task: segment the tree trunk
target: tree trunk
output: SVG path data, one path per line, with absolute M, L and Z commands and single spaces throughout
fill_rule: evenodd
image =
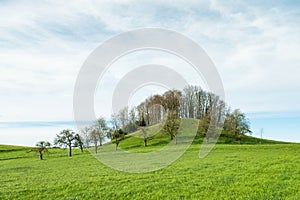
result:
M 119 141 L 116 139 L 116 152 L 118 149 Z
M 70 144 L 69 146 L 69 157 L 73 156 L 72 155 L 72 148 Z
M 41 160 L 43 160 L 43 156 L 42 152 L 39 152 L 40 161 Z
M 95 137 L 93 140 L 93 141 L 95 149 L 95 153 L 97 154 L 97 141 Z
M 173 134 L 171 134 L 170 137 L 171 140 L 175 139 L 174 138 Z
M 147 140 L 148 139 L 144 138 L 144 147 L 147 147 Z

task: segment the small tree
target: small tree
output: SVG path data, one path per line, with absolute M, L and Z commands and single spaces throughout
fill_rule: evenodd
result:
M 108 127 L 107 127 L 105 119 L 102 117 L 98 118 L 94 123 L 94 128 L 96 132 L 95 133 L 97 134 L 99 141 L 99 145 L 102 146 L 103 141 L 106 135 L 106 133 L 108 129 Z
M 208 128 L 210 128 L 211 117 L 208 113 L 207 115 L 203 115 L 205 116 L 199 121 L 198 134 L 199 132 L 200 136 L 205 136 L 206 142 L 207 143 L 209 143 L 209 140 L 210 134 L 207 133 L 212 130 Z
M 76 134 L 75 137 L 75 145 L 73 146 L 78 146 L 80 149 L 82 153 L 83 151 L 83 147 L 84 143 L 83 145 L 83 140 L 81 136 L 78 134 Z
M 144 147 L 147 147 L 148 140 L 151 140 L 153 137 L 149 135 L 148 131 L 150 130 L 146 127 L 144 125 L 143 127 L 139 127 L 139 130 L 141 130 L 142 135 L 144 143 Z
M 180 125 L 180 119 L 178 119 L 178 115 L 176 111 L 169 111 L 168 114 L 168 116 L 166 120 L 163 128 L 163 132 L 170 136 L 171 141 L 172 140 L 176 137 L 178 129 Z
M 124 138 L 124 134 L 125 134 L 123 130 L 121 129 L 117 130 L 113 130 L 111 136 L 111 140 L 115 140 L 116 148 L 116 152 L 118 149 L 118 148 L 120 140 Z
M 251 132 L 249 122 L 246 118 L 244 113 L 243 113 L 238 109 L 236 109 L 230 114 L 226 117 L 224 125 L 224 129 L 227 133 L 228 134 L 234 137 L 235 137 L 239 144 L 240 143 L 243 136 L 247 133 L 252 133 L 252 130 Z
M 43 154 L 44 152 L 48 152 L 48 151 L 47 147 L 48 149 L 51 145 L 49 142 L 45 141 L 40 141 L 36 143 L 36 150 L 39 154 L 40 161 L 41 160 L 43 160 Z
M 67 129 L 62 131 L 58 134 L 57 135 L 54 141 L 54 143 L 55 145 L 64 146 L 69 148 L 69 157 L 73 156 L 72 155 L 72 147 L 75 141 L 77 141 L 75 136 L 75 132 L 74 132 L 71 130 Z
M 94 129 L 90 131 L 90 137 L 92 142 L 93 142 L 95 150 L 96 155 L 98 151 L 98 139 L 97 130 Z
M 90 135 L 91 129 L 90 127 L 85 127 L 80 130 L 80 131 L 83 141 L 85 147 L 88 148 L 89 148 L 90 141 L 91 139 Z

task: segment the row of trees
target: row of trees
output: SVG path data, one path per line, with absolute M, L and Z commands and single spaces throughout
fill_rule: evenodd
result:
M 83 141 L 83 137 L 82 137 L 77 133 L 73 132 L 72 130 L 66 129 L 57 134 L 54 140 L 54 144 L 57 148 L 58 147 L 68 148 L 69 151 L 68 152 L 69 157 L 73 156 L 72 155 L 72 148 L 75 147 L 79 147 L 82 153 L 83 151 L 84 146 Z M 48 152 L 48 150 L 51 146 L 50 142 L 46 141 L 40 141 L 36 143 L 36 147 L 34 150 L 39 153 L 39 156 L 40 160 L 43 160 L 43 154 L 46 152 Z
M 70 158 L 72 155 L 72 148 L 76 147 L 80 148 L 82 153 L 84 147 L 89 148 L 87 147 L 93 146 L 95 149 L 95 151 L 97 154 L 99 146 L 102 146 L 103 142 L 106 138 L 110 138 L 115 141 L 116 145 L 116 150 L 118 147 L 119 141 L 124 138 L 125 132 L 121 129 L 115 130 L 111 128 L 108 128 L 107 124 L 104 118 L 100 117 L 89 126 L 82 128 L 78 134 L 73 131 L 68 129 L 64 130 L 57 134 L 54 140 L 54 146 L 59 147 L 68 148 L 68 154 Z M 36 144 L 35 151 L 39 153 L 39 156 L 42 161 L 43 158 L 43 153 L 48 152 L 48 150 L 51 146 L 50 142 L 45 141 L 41 141 Z
M 130 108 L 126 107 L 111 116 L 111 123 L 108 127 L 106 120 L 102 117 L 99 118 L 90 125 L 81 129 L 79 135 L 70 130 L 64 130 L 55 137 L 54 145 L 62 147 L 67 147 L 69 150 L 69 156 L 72 156 L 72 147 L 79 147 L 83 152 L 83 147 L 94 147 L 96 153 L 105 140 L 109 139 L 115 143 L 117 151 L 120 141 L 125 138 L 125 134 L 140 130 L 146 148 L 148 140 L 153 138 L 148 133 L 148 126 L 154 125 L 159 123 L 164 124 L 161 131 L 169 136 L 171 140 L 177 141 L 177 131 L 179 127 L 180 119 L 185 118 L 190 118 L 199 119 L 198 135 L 205 136 L 208 143 L 209 139 L 216 136 L 218 129 L 223 128 L 223 133 L 230 137 L 234 137 L 240 143 L 242 137 L 247 133 L 251 133 L 249 123 L 244 113 L 237 109 L 232 111 L 228 105 L 216 95 L 205 91 L 197 86 L 187 86 L 182 91 L 176 90 L 170 90 L 161 95 L 152 95 L 135 107 Z M 51 145 L 46 142 L 41 142 L 37 144 L 41 160 L 43 152 Z

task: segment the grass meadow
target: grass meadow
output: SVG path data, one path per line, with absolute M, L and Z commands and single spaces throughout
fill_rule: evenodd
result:
M 96 159 L 86 150 L 83 154 L 76 148 L 73 157 L 67 157 L 67 150 L 61 149 L 50 149 L 49 154 L 45 154 L 44 160 L 39 160 L 38 155 L 33 152 L 27 153 L 31 148 L 23 147 L 0 145 L 0 199 L 296 199 L 300 199 L 300 144 L 217 144 L 209 155 L 202 159 L 198 158 L 200 144 L 193 143 L 182 157 L 164 169 L 148 173 L 136 174 L 117 171 L 105 166 Z M 148 146 L 155 146 L 155 141 L 150 141 Z M 126 145 L 126 139 L 120 143 L 121 147 Z M 133 143 L 129 139 L 128 144 Z

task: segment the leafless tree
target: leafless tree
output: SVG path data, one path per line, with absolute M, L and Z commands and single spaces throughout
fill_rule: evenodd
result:
M 43 154 L 44 152 L 48 152 L 48 148 L 52 145 L 48 142 L 46 141 L 39 141 L 41 142 L 37 142 L 36 147 L 36 149 L 35 149 L 39 154 L 40 161 L 41 160 L 43 160 Z

